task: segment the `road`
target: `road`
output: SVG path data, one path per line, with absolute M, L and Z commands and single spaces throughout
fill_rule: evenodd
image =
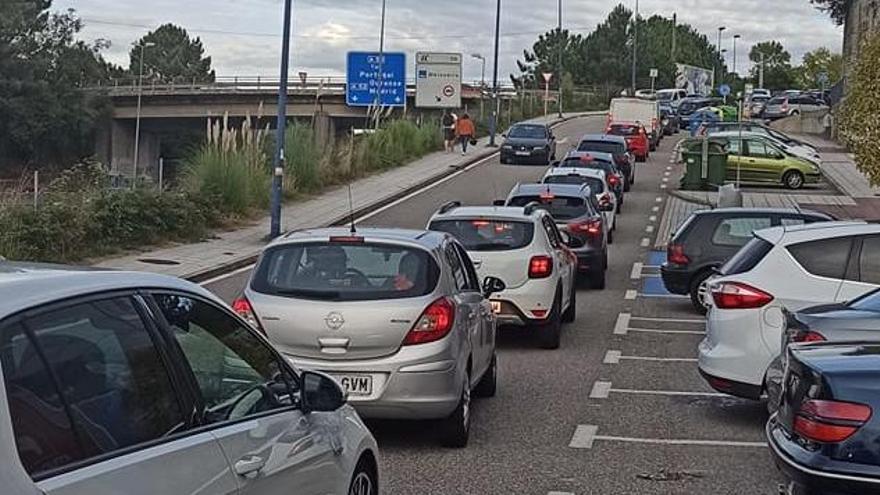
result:
M 648 287 L 658 283 L 655 265 L 662 254 L 649 251 L 666 199 L 662 179 L 678 176 L 668 163 L 675 138 L 667 138 L 647 163 L 637 165 L 637 182 L 626 198 L 611 254 L 607 290 L 583 290 L 578 296 L 578 321 L 564 328 L 561 349 L 554 351 L 539 350 L 525 334 L 512 328 L 500 331 L 500 375 L 498 396 L 475 402 L 471 443 L 466 449 L 450 450 L 439 446 L 431 423 L 370 422 L 380 446 L 385 493 L 502 494 L 776 494 L 778 480 L 761 433 L 767 417 L 762 404 L 715 395 L 699 377 L 694 359 L 705 321 L 690 310 L 686 299 L 655 295 Z M 544 167 L 502 166 L 494 159 L 364 220 L 361 224 L 421 228 L 442 203 L 455 199 L 467 204 L 486 204 L 503 196 L 517 181 L 533 181 L 542 175 Z M 602 118 L 586 118 L 563 124 L 556 132 L 568 148 L 584 133 L 601 131 Z M 241 290 L 247 271 L 207 285 L 227 300 Z

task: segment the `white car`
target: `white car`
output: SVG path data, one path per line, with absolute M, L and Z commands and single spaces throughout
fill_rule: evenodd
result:
M 757 231 L 754 238 L 721 268 L 718 278 L 712 280 L 710 287 L 712 298 L 705 339 L 699 344 L 698 369 L 710 385 L 721 392 L 758 400 L 764 389 L 766 373 L 771 362 L 780 353 L 781 337 L 785 324 L 783 309 L 798 311 L 807 307 L 848 301 L 880 287 L 880 225 L 861 222 L 823 222 L 798 226 L 778 227 Z
M 544 175 L 541 183 L 554 184 L 587 184 L 595 196 L 599 205 L 610 204 L 612 209 L 603 212 L 605 223 L 609 231 L 614 230 L 616 226 L 616 219 L 618 211 L 618 198 L 609 186 L 606 174 L 603 170 L 578 167 L 551 167 Z
M 551 215 L 537 204 L 520 207 L 489 206 L 485 207 L 462 207 L 456 201 L 445 205 L 432 216 L 427 228 L 452 234 L 465 248 L 481 279 L 490 276 L 503 280 L 507 288 L 491 297 L 492 310 L 496 314 L 498 323 L 529 327 L 537 334 L 541 347 L 549 349 L 558 348 L 560 344 L 561 324 L 573 322 L 576 314 L 576 280 L 577 258 L 566 245 L 567 235 L 560 233 Z
M 816 150 L 812 148 L 795 144 L 787 144 L 773 136 L 765 133 L 751 132 L 726 131 L 718 133 L 712 133 L 711 136 L 716 137 L 722 137 L 730 139 L 757 137 L 768 140 L 787 154 L 806 160 L 818 166 L 822 166 L 822 161 L 820 156 Z

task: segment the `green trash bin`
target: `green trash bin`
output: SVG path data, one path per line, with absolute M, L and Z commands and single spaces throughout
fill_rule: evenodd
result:
M 724 139 L 708 137 L 698 137 L 683 141 L 681 145 L 681 154 L 686 167 L 685 172 L 681 180 L 681 188 L 685 190 L 715 190 L 725 182 L 727 169 L 727 143 Z M 706 160 L 706 167 L 702 166 Z

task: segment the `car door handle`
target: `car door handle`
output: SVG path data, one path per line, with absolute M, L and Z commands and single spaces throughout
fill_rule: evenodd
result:
M 241 459 L 234 464 L 234 470 L 237 475 L 249 478 L 254 478 L 265 465 L 266 461 L 262 457 L 256 456 L 248 456 Z
M 472 263 L 475 269 L 479 269 L 481 266 L 483 262 L 480 260 L 472 260 Z

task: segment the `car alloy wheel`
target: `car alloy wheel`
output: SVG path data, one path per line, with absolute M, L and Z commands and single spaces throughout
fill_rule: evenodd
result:
M 783 182 L 786 187 L 790 189 L 799 189 L 803 186 L 804 182 L 804 176 L 800 172 L 792 170 L 786 173 L 783 178 Z
M 378 484 L 375 478 L 374 471 L 364 457 L 358 463 L 355 469 L 355 473 L 350 484 L 348 495 L 378 495 Z
M 443 444 L 448 447 L 457 448 L 462 448 L 467 446 L 469 438 L 471 407 L 470 373 L 466 372 L 463 382 L 461 396 L 458 405 L 451 415 L 445 419 L 445 435 L 443 439 Z
M 709 285 L 712 273 L 710 270 L 705 270 L 697 275 L 692 284 L 690 294 L 692 304 L 699 314 L 707 314 L 710 304 L 710 296 Z

